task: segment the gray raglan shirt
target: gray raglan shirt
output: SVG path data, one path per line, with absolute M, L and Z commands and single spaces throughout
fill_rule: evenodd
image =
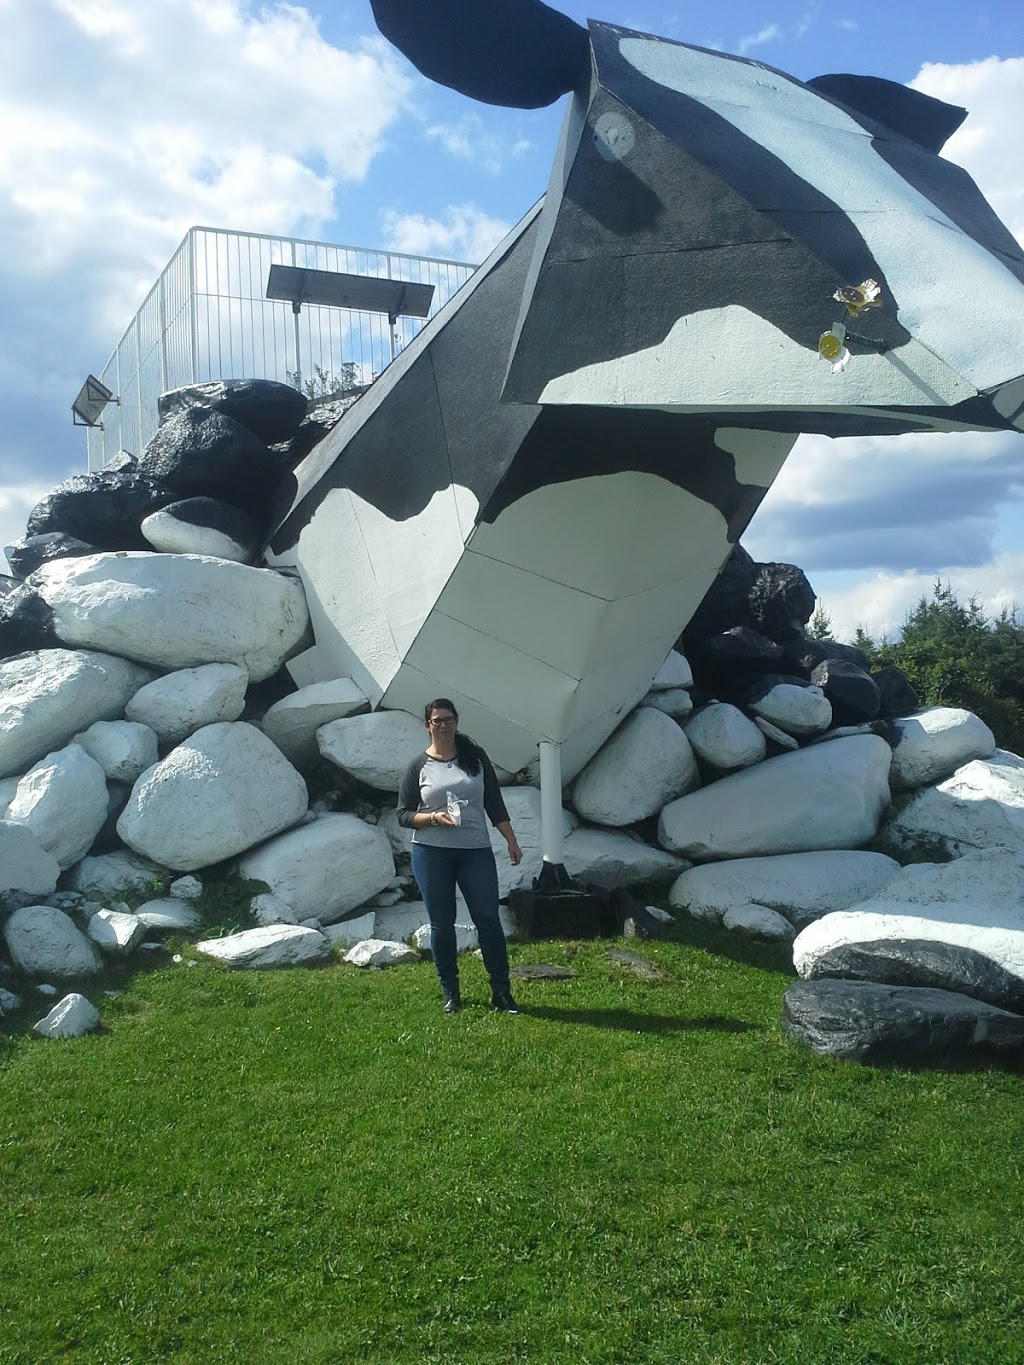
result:
M 490 846 L 487 819 L 495 826 L 510 819 L 492 765 L 485 753 L 480 749 L 481 769 L 474 777 L 467 774 L 453 757 L 452 761 L 435 759 L 424 752 L 411 762 L 402 779 L 398 802 L 398 820 L 403 827 L 412 828 L 412 819 L 417 813 L 447 810 L 449 792 L 461 802 L 462 824 L 456 828 L 437 826 L 414 828 L 413 842 L 437 847 L 473 848 Z

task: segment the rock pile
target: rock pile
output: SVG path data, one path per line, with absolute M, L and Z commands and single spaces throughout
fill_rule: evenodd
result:
M 7 974 L 48 987 L 100 981 L 104 965 L 152 950 L 169 933 L 197 934 L 202 880 L 230 868 L 267 888 L 250 906 L 257 928 L 199 944 L 199 952 L 239 968 L 321 962 L 338 946 L 358 965 L 393 965 L 424 945 L 425 914 L 408 871 L 408 836 L 394 817 L 395 790 L 408 759 L 423 742 L 421 721 L 402 712 L 373 712 L 351 678 L 296 689 L 282 667 L 310 643 L 309 615 L 298 579 L 254 563 L 290 465 L 321 433 L 293 389 L 251 383 L 196 386 L 164 397 L 161 428 L 143 457 L 62 484 L 31 513 L 26 536 L 6 551 L 13 574 L 0 591 L 0 887 Z M 870 675 L 867 658 L 851 647 L 806 636 L 815 595 L 797 567 L 755 563 L 738 546 L 643 700 L 573 781 L 563 809 L 564 863 L 581 882 L 614 891 L 661 886 L 678 910 L 766 940 L 792 941 L 802 981 L 787 996 L 784 1026 L 822 1051 L 871 1058 L 967 1038 L 1012 1047 L 1013 1028 L 977 1010 L 1020 1013 L 1024 972 L 1024 902 L 980 894 L 981 877 L 1024 857 L 1024 760 L 996 751 L 992 734 L 976 716 L 949 708 L 923 709 L 898 669 Z M 530 886 L 540 864 L 540 795 L 534 785 L 506 785 L 506 800 L 525 858 L 512 869 L 496 836 L 501 896 Z M 978 872 L 957 881 L 959 901 L 936 868 L 924 901 L 922 874 L 898 862 L 927 845 Z M 39 1031 L 62 1037 L 93 1019 L 71 994 Z M 621 920 L 646 933 L 659 921 L 623 910 Z M 310 803 L 309 784 L 327 775 L 333 792 Z M 2 991 L 0 1013 L 16 1008 L 14 992 Z M 934 997 L 947 993 L 974 1000 L 970 1008 Z M 476 943 L 468 923 L 460 936 L 465 951 Z M 895 857 L 863 849 L 879 839 Z

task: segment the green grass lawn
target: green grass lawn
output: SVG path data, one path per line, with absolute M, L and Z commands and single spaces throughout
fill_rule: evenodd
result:
M 524 1015 L 491 1014 L 481 964 L 471 958 L 462 969 L 468 1009 L 444 1018 L 430 964 L 370 973 L 341 965 L 276 973 L 230 973 L 206 962 L 139 974 L 102 1007 L 103 1033 L 60 1043 L 8 1032 L 0 1040 L 0 1362 L 198 1362 L 557 1362 L 643 1365 L 656 1362 L 1019 1362 L 1024 1356 L 1024 1235 L 1019 1215 L 1024 1122 L 1020 1077 L 1006 1072 L 879 1071 L 821 1060 L 782 1035 L 777 1018 L 790 975 L 777 957 L 736 949 L 725 936 L 685 926 L 673 940 L 639 947 L 665 974 L 644 983 L 607 959 L 608 943 L 518 945 L 513 960 L 569 963 L 577 979 L 517 985 Z

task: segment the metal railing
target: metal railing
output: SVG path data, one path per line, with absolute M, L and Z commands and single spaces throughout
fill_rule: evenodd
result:
M 289 304 L 264 297 L 271 264 L 282 264 L 435 285 L 432 317 L 470 277 L 476 267 L 460 262 L 260 234 L 196 227 L 190 229 L 132 320 L 99 377 L 119 401 L 105 407 L 100 425 L 87 428 L 88 469 L 100 470 L 122 450 L 140 456 L 158 427 L 157 399 L 162 392 L 190 383 L 228 378 L 265 378 L 293 384 L 305 392 L 310 383 L 321 388 L 344 375 L 360 383 L 370 383 L 391 361 L 395 343 L 399 351 L 419 332 L 425 320 L 398 317 L 394 336 L 387 316 L 304 303 L 296 315 Z

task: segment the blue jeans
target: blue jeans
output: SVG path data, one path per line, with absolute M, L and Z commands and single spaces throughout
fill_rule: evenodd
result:
M 490 847 L 468 849 L 439 847 L 412 843 L 412 869 L 426 906 L 431 928 L 431 947 L 433 959 L 443 990 L 451 993 L 459 988 L 455 926 L 456 918 L 456 885 L 461 889 L 473 923 L 477 929 L 481 951 L 493 991 L 507 992 L 510 986 L 507 950 L 498 912 L 498 880 L 494 856 Z

